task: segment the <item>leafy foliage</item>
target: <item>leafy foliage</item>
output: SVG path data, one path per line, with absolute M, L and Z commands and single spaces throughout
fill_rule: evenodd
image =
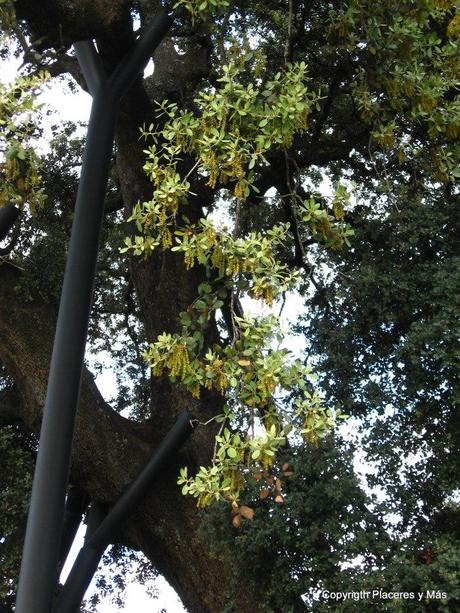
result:
M 33 212 L 42 206 L 45 198 L 38 167 L 38 157 L 30 143 L 31 139 L 36 138 L 38 133 L 37 120 L 33 116 L 37 109 L 36 98 L 39 90 L 48 78 L 45 72 L 34 77 L 23 77 L 18 79 L 13 84 L 6 86 L 0 83 L 0 152 L 3 158 L 0 168 L 0 207 L 9 202 L 16 203 L 22 207 L 27 202 Z
M 183 215 L 183 226 L 176 226 L 179 207 L 187 207 L 190 184 L 186 179 L 194 172 L 206 174 L 209 187 L 234 183 L 234 198 L 244 202 L 255 189 L 253 169 L 258 165 L 268 166 L 267 154 L 271 148 L 290 147 L 296 134 L 306 131 L 310 108 L 319 98 L 309 93 L 305 83 L 306 67 L 304 62 L 287 66 L 284 73 L 279 72 L 259 90 L 239 83 L 240 74 L 253 57 L 249 52 L 238 64 L 224 65 L 219 90 L 204 91 L 194 102 L 201 110 L 199 116 L 164 101 L 159 115 L 168 117 L 161 131 L 153 131 L 153 123 L 144 136 L 154 138 L 154 144 L 146 151 L 149 161 L 144 167 L 155 187 L 152 200 L 135 206 L 131 219 L 143 235 L 125 239 L 123 251 L 147 257 L 157 248 L 183 253 L 186 267 L 191 269 L 196 263 L 204 267 L 209 281 L 198 286 L 199 298 L 181 315 L 182 333 L 160 335 L 145 355 L 155 377 L 167 372 L 172 381 L 181 381 L 195 397 L 200 395 L 200 388 L 216 389 L 231 400 L 223 415 L 215 417 L 223 423 L 244 415 L 253 430 L 255 407 L 269 426 L 264 436 L 245 440 L 236 434 L 229 449 L 218 436 L 212 469 L 201 468 L 194 481 L 184 472 L 181 477 L 182 491 L 197 496 L 199 507 L 225 496 L 236 506 L 248 470 L 268 469 L 277 448 L 284 444 L 287 429 L 283 427 L 275 392 L 301 390 L 302 397 L 297 399 L 295 415 L 301 418 L 301 432 L 312 442 L 323 436 L 333 421 L 333 411 L 321 408 L 318 396 L 307 389 L 306 378 L 310 371 L 298 360 L 288 362 L 289 351 L 269 348 L 278 322 L 273 318 L 246 319 L 238 317 L 231 306 L 232 338 L 229 344 L 207 346 L 204 331 L 219 309 L 244 293 L 271 305 L 274 299 L 295 287 L 298 275 L 277 257 L 277 250 L 289 241 L 289 224 L 278 224 L 266 230 L 266 236 L 253 232 L 244 237 L 236 237 L 204 218 L 193 224 Z M 301 218 L 315 235 L 319 232 L 337 248 L 353 233 L 341 223 L 347 192 L 342 186 L 337 192 L 334 202 L 335 217 L 330 215 L 312 200 L 304 203 Z M 177 168 L 184 154 L 192 155 L 197 161 L 183 180 Z M 251 64 L 250 70 L 258 75 L 263 57 Z M 283 339 L 278 332 L 278 344 Z
M 17 427 L 0 427 L 0 460 L 2 468 L 0 484 L 0 504 L 2 511 L 0 515 L 0 601 L 5 607 L 14 605 L 16 587 L 16 579 L 18 575 L 28 506 L 28 497 L 31 487 L 34 457 L 31 450 L 27 448 L 27 439 Z
M 206 512 L 202 530 L 215 546 L 217 555 L 227 554 L 235 566 L 236 581 L 241 582 L 250 579 L 256 584 L 260 603 L 270 611 L 305 611 L 305 606 L 300 597 L 301 593 L 308 595 L 324 582 L 329 589 L 339 589 L 343 582 L 352 584 L 356 574 L 369 572 L 374 565 L 379 565 L 390 553 L 390 543 L 379 517 L 365 507 L 369 502 L 353 474 L 351 450 L 338 451 L 334 439 L 328 436 L 317 447 L 309 445 L 282 454 L 281 462 L 275 466 L 275 476 L 271 484 L 255 481 L 245 496 L 245 502 L 256 510 L 252 521 L 242 521 L 238 532 L 222 519 L 225 509 L 217 507 Z M 360 559 L 359 565 L 355 560 L 358 555 Z M 277 493 L 282 489 L 282 497 Z
M 227 8 L 229 4 L 228 0 L 178 0 L 174 6 L 175 9 L 183 7 L 191 14 L 193 18 L 199 17 L 202 18 L 208 17 L 210 13 L 217 10 Z
M 211 66 L 198 77 L 181 78 L 170 90 L 163 82 L 161 60 L 151 88 L 167 98 L 153 101 L 151 114 L 143 128 L 145 171 L 153 192 L 128 211 L 129 231 L 115 215 L 106 226 L 99 266 L 91 344 L 114 357 L 121 387 L 114 404 L 148 425 L 155 425 L 155 392 L 177 389 L 191 403 L 209 404 L 211 418 L 198 426 L 209 429 L 214 454 L 209 465 L 183 468 L 178 481 L 184 494 L 191 494 L 205 511 L 205 538 L 212 538 L 216 556 L 233 569 L 239 586 L 252 581 L 266 610 L 304 610 L 298 595 L 306 592 L 309 610 L 327 610 L 329 603 L 312 598 L 319 589 L 386 588 L 423 591 L 434 586 L 449 593 L 449 610 L 458 606 L 458 534 L 459 380 L 458 169 L 460 128 L 459 101 L 459 15 L 452 0 L 388 1 L 349 0 L 344 2 L 204 1 L 182 0 L 173 41 L 184 55 L 173 56 L 178 67 L 196 43 L 207 49 Z M 51 206 L 23 216 L 23 232 L 12 255 L 31 287 L 54 304 L 57 299 L 76 177 L 64 171 L 65 159 L 78 166 L 79 147 L 69 144 L 69 132 L 59 139 L 42 175 Z M 26 91 L 31 82 L 15 93 L 2 88 L 2 103 L 17 141 L 3 166 L 2 198 L 37 208 L 42 201 L 37 158 L 28 147 L 32 135 L 15 110 L 29 111 Z M 139 309 L 144 282 L 132 283 L 137 273 L 180 261 L 193 298 L 176 311 L 163 332 L 145 337 L 146 300 Z M 296 330 L 306 338 L 308 356 L 299 358 L 289 351 L 273 315 L 250 317 L 240 305 L 254 298 L 266 308 L 277 307 L 291 291 L 299 291 L 308 309 Z M 340 436 L 350 437 L 356 428 L 368 466 L 365 485 L 385 494 L 377 498 L 352 475 L 351 452 Z M 352 417 L 340 433 L 330 431 L 342 411 Z M 336 610 L 366 610 L 377 603 L 349 602 Z M 146 3 L 136 1 L 130 8 L 143 18 Z M 113 180 L 109 195 L 118 197 L 119 185 Z
M 402 209 L 392 207 L 384 219 L 368 217 L 362 209 L 354 254 L 338 255 L 334 267 L 340 275 L 333 285 L 328 285 L 322 300 L 315 299 L 308 327 L 314 348 L 321 346 L 323 352 L 318 367 L 329 398 L 362 417 L 370 455 L 382 467 L 373 482 L 391 490 L 395 506 L 405 526 L 421 513 L 431 517 L 458 488 L 458 336 L 458 247 L 453 237 L 458 231 L 458 199 L 447 189 L 406 200 Z

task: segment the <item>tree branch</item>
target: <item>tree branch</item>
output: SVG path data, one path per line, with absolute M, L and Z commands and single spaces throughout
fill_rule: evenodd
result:
M 0 390 L 0 426 L 16 424 L 21 422 L 21 405 L 19 395 L 17 388 L 14 385 Z
M 320 137 L 323 128 L 326 121 L 328 117 L 337 92 L 340 80 L 340 76 L 342 71 L 341 67 L 337 67 L 329 85 L 327 97 L 323 106 L 322 112 L 315 126 L 312 138 L 312 142 L 317 143 Z
M 46 390 L 55 318 L 54 310 L 38 298 L 24 300 L 24 294 L 29 291 L 22 283 L 21 275 L 11 266 L 5 263 L 0 266 L 0 360 L 15 383 L 17 398 L 10 392 L 4 392 L 3 412 L 9 416 L 18 415 L 18 397 L 22 408 L 19 416 L 29 431 L 38 433 L 39 429 Z M 89 371 L 84 369 L 73 450 L 73 476 L 93 498 L 106 502 L 112 502 L 132 478 L 132 472 L 127 466 L 142 465 L 149 448 L 140 436 L 139 426 L 122 417 L 112 410 L 102 397 Z

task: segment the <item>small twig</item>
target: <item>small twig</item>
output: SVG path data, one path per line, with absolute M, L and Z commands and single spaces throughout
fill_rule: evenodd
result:
M 227 418 L 225 418 L 222 423 L 217 434 L 216 435 L 214 442 L 213 455 L 212 460 L 213 462 L 216 458 L 217 452 L 217 438 L 220 437 L 223 431 L 225 425 L 227 421 Z
M 288 22 L 288 26 L 287 37 L 285 45 L 284 54 L 284 62 L 286 66 L 292 58 L 292 36 L 293 14 L 293 0 L 288 0 L 289 7 Z
M 10 260 L 6 257 L 0 255 L 0 265 L 5 264 L 11 265 L 19 270 L 24 272 L 25 270 L 26 269 L 16 264 Z
M 343 271 L 338 270 L 337 273 L 339 275 L 343 277 L 348 280 L 353 280 L 353 278 L 352 276 L 342 272 Z
M 221 415 L 216 415 L 214 416 L 205 422 L 201 422 L 200 420 L 196 419 L 192 419 L 191 422 L 194 426 L 200 425 L 201 426 L 207 426 L 220 416 Z
M 291 198 L 293 194 L 287 193 L 285 194 L 278 194 L 271 196 L 261 195 L 263 196 L 256 196 L 257 199 L 264 200 L 276 200 L 280 199 Z
M 278 314 L 278 318 L 280 318 L 284 309 L 286 302 L 286 291 L 283 291 L 282 296 L 283 298 L 281 306 Z
M 185 182 L 188 178 L 194 171 L 199 165 L 200 161 L 198 160 L 188 172 L 182 180 L 182 183 L 186 183 Z
M 26 57 L 30 55 L 33 50 L 33 47 L 29 46 L 25 37 L 23 33 L 19 27 L 15 26 L 13 29 L 18 41 L 20 44 L 23 50 Z M 20 67 L 22 68 L 24 64 Z
M 306 261 L 306 256 L 300 235 L 297 211 L 296 200 L 299 199 L 302 203 L 302 199 L 298 196 L 296 187 L 292 185 L 289 162 L 291 161 L 295 163 L 288 155 L 287 150 L 284 151 L 286 174 L 286 183 L 291 196 L 291 218 L 295 247 L 299 255 L 301 261 Z
M 226 54 L 224 42 L 225 40 L 225 36 L 232 11 L 231 6 L 227 11 L 224 17 L 221 28 L 220 34 L 219 47 L 219 51 L 222 57 L 222 60 L 225 65 L 226 61 Z
M 235 343 L 239 336 L 239 329 L 236 323 L 235 316 L 235 310 L 234 306 L 235 302 L 235 298 L 233 289 L 231 289 L 230 302 L 230 313 L 232 329 L 232 340 L 231 345 L 232 347 Z

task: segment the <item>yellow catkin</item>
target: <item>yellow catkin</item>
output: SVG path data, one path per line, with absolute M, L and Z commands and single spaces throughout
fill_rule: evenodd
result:
M 193 253 L 191 251 L 187 251 L 185 254 L 184 258 L 185 264 L 187 269 L 191 269 L 194 265 L 195 261 L 195 257 Z
M 446 125 L 445 130 L 446 135 L 449 140 L 457 140 L 460 136 L 460 124 L 450 124 Z
M 189 390 L 191 393 L 193 397 L 198 398 L 200 397 L 200 387 L 199 383 L 195 383 L 190 386 L 189 385 Z
M 171 233 L 167 227 L 162 229 L 161 238 L 162 248 L 165 250 L 169 249 L 172 245 L 172 237 Z
M 460 39 L 460 14 L 456 14 L 449 23 L 447 29 L 447 33 L 449 37 L 449 38 L 456 39 Z
M 218 172 L 216 168 L 212 168 L 210 172 L 209 178 L 206 184 L 208 186 L 212 188 L 210 189 L 215 189 L 218 177 Z
M 273 291 L 271 287 L 266 287 L 264 291 L 264 299 L 266 303 L 270 306 L 272 305 L 273 301 Z
M 245 187 L 243 182 L 242 181 L 238 181 L 235 186 L 234 190 L 234 194 L 236 198 L 240 200 L 244 200 L 245 198 Z
M 152 375 L 158 377 L 162 375 L 163 371 L 163 367 L 160 361 L 156 363 L 154 363 L 151 367 Z
M 211 257 L 211 262 L 213 267 L 216 268 L 220 268 L 222 264 L 223 259 L 223 255 L 222 251 L 220 247 L 218 247 L 213 250 Z
M 170 370 L 171 377 L 178 377 L 176 376 L 184 377 L 188 369 L 190 363 L 189 360 L 188 350 L 184 344 L 179 344 L 174 347 L 172 352 L 168 360 L 167 365 Z
M 153 229 L 154 225 L 154 220 L 153 213 L 150 211 L 145 215 L 143 224 L 146 231 L 149 231 Z
M 15 158 L 11 158 L 13 159 L 7 159 L 6 162 L 5 166 L 6 170 L 6 175 L 7 179 L 12 180 L 16 180 L 20 175 L 20 168 L 18 160 Z
M 209 249 L 213 247 L 215 243 L 216 238 L 216 234 L 214 230 L 212 228 L 208 227 L 207 227 L 205 231 L 205 235 L 207 240 L 208 247 Z

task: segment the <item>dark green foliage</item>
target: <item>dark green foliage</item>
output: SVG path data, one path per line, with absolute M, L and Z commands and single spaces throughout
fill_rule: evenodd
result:
M 231 527 L 227 509 L 207 513 L 204 520 L 203 531 L 215 544 L 216 555 L 222 555 L 222 550 L 235 569 L 235 582 L 251 580 L 256 583 L 260 601 L 272 611 L 301 611 L 306 609 L 299 595 L 310 593 L 321 585 L 340 590 L 343 585 L 353 585 L 357 571 L 342 570 L 358 563 L 363 577 L 375 565 L 380 566 L 388 557 L 392 549 L 391 541 L 384 530 L 381 517 L 371 510 L 371 500 L 361 488 L 352 468 L 352 450 L 345 447 L 338 449 L 339 442 L 330 436 L 318 447 L 304 445 L 284 456 L 283 461 L 287 463 L 289 476 L 284 477 L 281 465 L 277 469 L 282 481 L 284 502 L 276 503 L 272 497 L 260 500 L 260 483 L 254 485 L 245 502 L 255 510 L 254 520 L 244 522 L 240 532 Z
M 383 569 L 364 573 L 357 569 L 342 574 L 341 582 L 331 589 L 326 580 L 325 589 L 343 592 L 353 592 L 368 591 L 369 595 L 358 600 L 349 599 L 348 601 L 326 600 L 318 595 L 310 604 L 313 611 L 328 611 L 332 610 L 340 612 L 383 611 L 412 612 L 422 613 L 426 611 L 444 612 L 457 611 L 460 605 L 460 558 L 457 544 L 450 540 L 431 540 L 432 545 L 421 551 L 417 551 L 409 545 L 403 546 L 389 558 Z M 380 594 L 371 596 L 373 591 L 405 593 L 410 596 L 388 599 Z
M 30 449 L 26 445 L 30 443 L 17 426 L 0 427 L 0 558 L 0 610 L 4 611 L 11 610 L 15 599 L 16 582 L 18 574 L 31 485 L 34 461 L 34 457 Z
M 371 482 L 388 490 L 405 526 L 425 521 L 441 508 L 446 500 L 459 486 L 459 431 L 458 411 L 459 389 L 459 301 L 460 290 L 458 237 L 460 228 L 457 199 L 449 190 L 440 188 L 434 193 L 415 194 L 389 206 L 379 215 L 371 208 L 358 207 L 355 211 L 356 233 L 353 249 L 326 260 L 335 272 L 334 280 L 313 298 L 311 312 L 315 316 L 308 319 L 308 334 L 318 355 L 323 385 L 331 402 L 338 402 L 351 414 L 361 417 L 367 441 L 366 446 L 370 456 L 381 468 Z

